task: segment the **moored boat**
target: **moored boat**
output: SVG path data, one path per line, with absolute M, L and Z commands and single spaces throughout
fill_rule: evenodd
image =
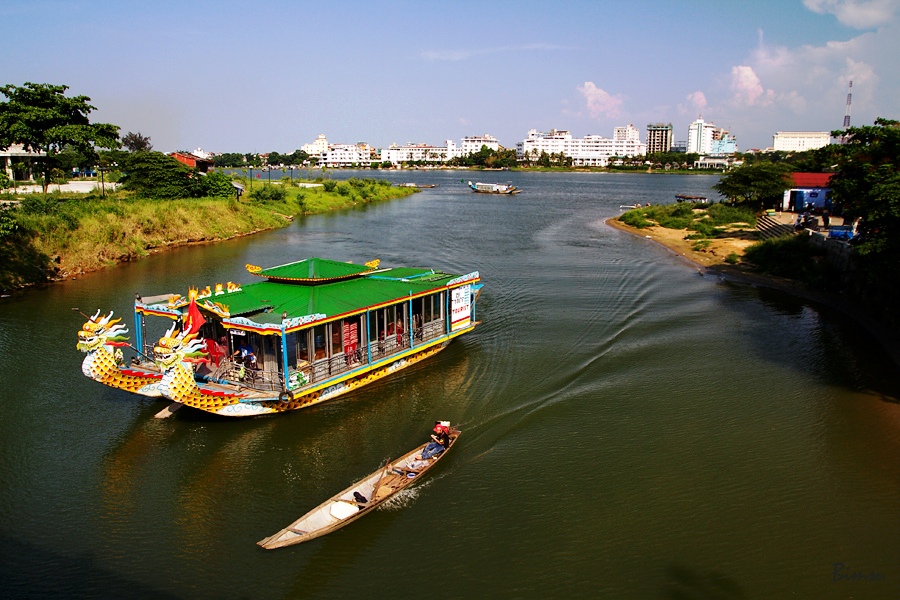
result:
M 515 186 L 510 184 L 482 183 L 481 182 L 475 183 L 468 181 L 469 186 L 475 193 L 504 194 L 516 194 L 521 192 L 521 190 Z
M 134 299 L 134 347 L 126 343 L 128 330 L 109 314 L 90 317 L 80 331 L 78 348 L 87 354 L 81 367 L 85 375 L 102 383 L 142 395 L 165 398 L 182 405 L 225 416 L 249 416 L 281 412 L 311 406 L 356 389 L 435 354 L 459 336 L 472 331 L 477 325 L 475 306 L 482 286 L 478 271 L 458 275 L 427 268 L 379 268 L 379 260 L 361 265 L 313 258 L 266 269 L 247 264 L 248 271 L 264 281 L 243 285 L 231 283 L 191 290 L 184 296 L 174 293 Z M 129 348 L 136 353 L 128 360 L 122 351 Z
M 449 444 L 445 450 L 431 458 L 423 460 L 418 458 L 428 444 L 423 444 L 384 466 L 330 498 L 278 532 L 257 542 L 262 548 L 273 549 L 305 542 L 335 531 L 365 515 L 417 481 L 447 453 L 459 437 L 461 431 L 442 421 L 448 432 Z

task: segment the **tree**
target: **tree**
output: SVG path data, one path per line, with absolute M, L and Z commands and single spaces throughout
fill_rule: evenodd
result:
M 856 240 L 859 294 L 871 305 L 884 311 L 884 316 L 898 323 L 895 310 L 900 282 L 900 121 L 878 118 L 874 126 L 854 127 L 847 130 L 831 132 L 834 137 L 845 135 L 847 141 L 842 147 L 835 174 L 830 181 L 835 206 L 843 212 L 845 224 L 860 219 Z
M 0 91 L 8 100 L 0 105 L 0 148 L 5 149 L 14 144 L 22 144 L 26 150 L 46 153 L 47 159 L 43 163 L 44 180 L 42 189 L 46 194 L 52 166 L 52 158 L 67 145 L 84 153 L 93 153 L 95 147 L 110 148 L 119 148 L 118 126 L 103 123 L 91 124 L 87 116 L 97 108 L 89 104 L 90 98 L 86 96 L 65 97 L 68 86 L 26 82 L 23 86 L 6 85 L 0 86 Z
M 157 152 L 137 152 L 129 155 L 124 166 L 126 173 L 120 180 L 123 188 L 134 191 L 138 196 L 163 199 L 184 198 L 200 195 L 196 181 L 197 177 L 194 171 L 170 156 Z
M 150 141 L 150 137 L 144 136 L 139 132 L 135 133 L 130 132 L 122 137 L 122 144 L 129 152 L 147 152 L 153 149 Z
M 761 163 L 752 165 L 739 167 L 725 175 L 712 188 L 736 204 L 744 206 L 757 212 L 767 206 L 773 206 L 783 198 L 784 191 L 790 188 L 788 175 L 792 170 L 789 165 L 772 163 Z

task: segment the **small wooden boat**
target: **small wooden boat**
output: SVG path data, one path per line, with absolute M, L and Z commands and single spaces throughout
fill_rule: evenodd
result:
M 675 197 L 677 202 L 681 202 L 706 203 L 708 199 L 707 197 L 694 195 L 680 194 L 676 194 Z
M 335 531 L 360 518 L 417 481 L 443 457 L 455 443 L 460 434 L 459 430 L 448 425 L 450 443 L 446 450 L 427 460 L 416 459 L 427 445 L 423 444 L 394 461 L 388 463 L 371 474 L 330 498 L 275 534 L 257 542 L 265 549 L 273 549 L 305 542 Z

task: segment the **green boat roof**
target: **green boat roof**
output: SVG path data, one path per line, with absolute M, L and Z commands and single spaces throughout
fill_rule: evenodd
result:
M 354 277 L 364 273 L 373 271 L 377 267 L 378 261 L 364 265 L 358 265 L 351 263 L 329 260 L 314 257 L 291 263 L 266 269 L 248 264 L 246 269 L 252 274 L 260 277 L 264 277 L 271 281 L 288 281 L 308 283 L 321 283 Z
M 197 303 L 200 308 L 217 313 L 233 326 L 252 328 L 257 325 L 270 331 L 274 325 L 280 327 L 286 314 L 286 326 L 291 329 L 356 313 L 378 306 L 388 305 L 470 281 L 479 281 L 479 274 L 475 272 L 465 275 L 451 274 L 427 268 L 398 267 L 377 269 L 371 266 L 364 266 L 319 259 L 311 259 L 254 272 L 268 280 L 243 285 L 233 291 L 198 297 Z M 163 300 L 167 295 L 138 302 L 135 308 L 142 312 L 171 314 L 187 311 L 187 297 L 180 298 L 175 308 Z M 288 275 L 305 275 L 312 273 L 319 277 L 292 277 Z

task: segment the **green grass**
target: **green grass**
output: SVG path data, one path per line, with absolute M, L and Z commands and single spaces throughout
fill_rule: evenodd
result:
M 753 229 L 756 225 L 756 218 L 752 211 L 717 203 L 707 204 L 676 203 L 665 205 L 657 205 L 629 210 L 619 217 L 620 222 L 639 229 L 656 225 L 671 229 L 686 229 L 694 232 L 687 237 L 690 239 L 702 239 L 720 237 L 727 234 L 727 229 L 733 228 L 742 229 Z
M 107 198 L 90 195 L 68 194 L 29 195 L 18 210 L 10 211 L 16 227 L 5 227 L 0 234 L 0 288 L 9 289 L 20 285 L 96 269 L 145 256 L 157 248 L 201 241 L 215 241 L 264 230 L 287 226 L 293 216 L 328 212 L 415 194 L 414 189 L 393 187 L 388 181 L 369 179 L 352 179 L 345 182 L 337 182 L 332 193 L 323 189 L 273 185 L 265 191 L 263 185 L 257 184 L 240 199 L 206 198 L 169 200 L 139 199 L 122 192 L 107 194 Z

